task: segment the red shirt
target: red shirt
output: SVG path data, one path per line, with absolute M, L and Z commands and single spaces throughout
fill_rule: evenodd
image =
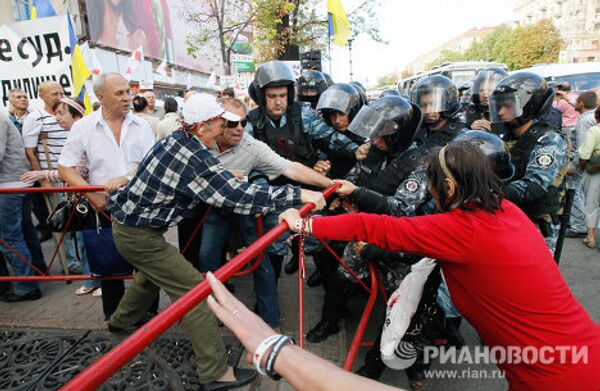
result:
M 482 210 L 468 211 L 456 209 L 448 213 L 409 218 L 398 218 L 384 215 L 350 214 L 333 217 L 321 217 L 313 219 L 313 235 L 318 238 L 351 241 L 364 241 L 386 249 L 428 256 L 439 260 L 453 301 L 457 309 L 475 328 L 486 346 L 551 347 L 556 355 L 545 353 L 555 361 L 550 364 L 501 364 L 512 390 L 600 390 L 600 328 L 570 292 L 543 238 L 527 216 L 511 202 L 504 200 L 501 209 L 494 214 Z M 587 346 L 589 364 L 572 364 L 569 353 L 565 364 L 560 364 L 559 349 L 574 347 L 569 352 L 580 351 Z

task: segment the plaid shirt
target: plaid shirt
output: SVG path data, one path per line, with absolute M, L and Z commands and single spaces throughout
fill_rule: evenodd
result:
M 214 157 L 197 138 L 183 131 L 177 131 L 157 142 L 140 164 L 135 176 L 126 187 L 117 191 L 110 196 L 108 209 L 115 220 L 125 225 L 161 228 L 176 224 L 183 219 L 186 213 L 202 202 L 237 213 L 246 215 L 266 212 L 284 206 L 298 206 L 300 202 L 300 188 L 289 186 L 275 187 L 256 185 L 241 182 L 222 166 L 218 159 Z

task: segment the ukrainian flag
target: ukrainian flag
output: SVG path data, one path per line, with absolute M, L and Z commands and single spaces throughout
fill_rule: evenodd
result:
M 73 96 L 77 97 L 83 101 L 85 106 L 85 113 L 88 114 L 93 111 L 91 101 L 85 89 L 85 83 L 92 75 L 87 66 L 77 40 L 71 20 L 70 14 L 67 11 L 67 15 L 69 27 L 69 36 L 71 53 L 72 65 Z
M 33 0 L 31 4 L 31 20 L 34 20 L 38 18 L 48 17 L 53 16 L 58 16 L 50 0 Z
M 340 0 L 328 0 L 328 20 L 329 36 L 333 38 L 334 43 L 339 46 L 346 46 L 350 32 L 350 26 L 342 4 Z

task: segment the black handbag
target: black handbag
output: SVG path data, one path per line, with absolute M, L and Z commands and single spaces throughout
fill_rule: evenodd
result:
M 73 194 L 68 194 L 66 198 L 57 205 L 55 209 L 48 218 L 47 222 L 53 232 L 64 232 L 70 218 L 70 222 L 67 231 L 68 232 L 80 231 L 87 228 L 95 227 L 97 222 L 96 213 L 87 200 L 81 197 L 77 204 L 77 195 Z

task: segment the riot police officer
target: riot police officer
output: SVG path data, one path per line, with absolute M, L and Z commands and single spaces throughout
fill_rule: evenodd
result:
M 501 80 L 497 85 L 490 97 L 490 117 L 492 124 L 501 123 L 505 130 L 501 135 L 507 144 L 516 170 L 513 180 L 503 187 L 505 197 L 519 206 L 538 227 L 551 251 L 554 252 L 558 235 L 558 215 L 561 209 L 562 185 L 567 169 L 567 142 L 544 121 L 552 106 L 554 92 L 542 77 L 530 72 L 517 72 Z
M 383 180 L 385 176 L 390 176 L 393 170 L 391 163 L 400 153 L 410 146 L 419 126 L 421 119 L 420 109 L 415 105 L 400 97 L 387 97 L 377 100 L 368 106 L 363 106 L 350 125 L 349 130 L 356 133 L 373 143 L 366 159 L 357 164 L 351 175 L 357 183 L 368 186 L 370 181 L 377 182 Z M 332 278 L 324 278 L 331 275 L 335 268 L 331 269 L 331 263 L 318 264 L 326 291 L 325 302 L 323 309 L 322 318 L 307 334 L 307 340 L 314 343 L 325 340 L 328 336 L 339 331 L 339 319 L 344 315 L 344 304 L 348 294 L 353 288 L 353 282 L 336 273 Z
M 369 104 L 368 103 L 368 98 L 366 93 L 366 89 L 363 84 L 357 81 L 353 81 L 349 83 L 354 86 L 360 94 L 363 105 Z
M 461 107 L 457 88 L 450 78 L 440 75 L 434 75 L 426 78 L 417 83 L 411 93 L 411 102 L 419 106 L 423 114 L 423 126 L 416 141 L 419 145 L 425 142 L 425 140 L 433 141 L 438 145 L 444 145 L 455 137 L 458 132 L 462 130 L 466 126 L 456 116 Z
M 362 145 L 366 139 L 347 130 L 350 124 L 363 105 L 362 100 L 358 91 L 353 85 L 346 83 L 337 83 L 328 88 L 321 96 L 317 105 L 317 111 L 321 116 L 326 124 L 345 135 L 358 145 Z M 343 178 L 356 162 L 354 156 L 349 159 L 337 158 L 330 162 L 331 166 L 328 175 L 332 178 Z
M 400 92 L 396 89 L 385 89 L 379 94 L 378 99 L 388 96 L 397 96 L 401 97 L 401 96 Z
M 301 76 L 298 78 L 297 87 L 297 97 L 299 101 L 308 103 L 313 110 L 315 110 L 321 94 L 328 88 L 327 81 L 321 72 L 314 70 L 308 70 L 303 72 Z
M 247 114 L 248 122 L 245 130 L 259 140 L 264 142 L 276 152 L 289 160 L 301 163 L 309 167 L 314 167 L 319 160 L 319 153 L 324 153 L 329 160 L 335 157 L 342 157 L 346 159 L 352 159 L 358 146 L 341 133 L 335 131 L 329 126 L 310 108 L 304 107 L 294 99 L 295 95 L 295 80 L 294 75 L 290 67 L 281 61 L 271 61 L 262 65 L 257 69 L 254 80 L 249 87 L 249 95 L 258 106 Z M 287 248 L 283 240 L 278 240 L 269 249 L 270 255 L 277 277 L 280 273 L 282 260 L 287 252 Z M 268 228 L 277 224 L 277 213 L 272 213 L 265 216 L 265 227 Z M 273 184 L 281 185 L 290 182 L 286 179 L 276 179 Z M 306 246 L 307 253 L 315 252 L 319 249 Z
M 466 123 L 469 128 L 478 130 L 491 131 L 491 124 L 489 116 L 489 97 L 493 90 L 500 80 L 508 75 L 506 71 L 501 68 L 495 67 L 491 67 L 479 71 L 473 83 L 471 94 L 470 103 L 467 108 L 466 115 Z
M 326 81 L 327 88 L 328 88 L 334 84 L 335 84 L 333 79 L 329 74 L 325 72 L 321 72 L 324 77 L 325 77 Z

